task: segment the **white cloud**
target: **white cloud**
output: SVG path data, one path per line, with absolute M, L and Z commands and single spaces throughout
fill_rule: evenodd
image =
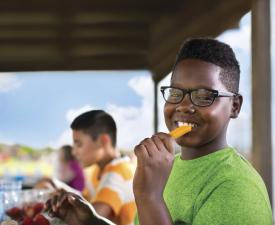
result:
M 21 83 L 18 78 L 14 74 L 10 73 L 0 73 L 0 93 L 8 92 L 12 90 L 16 89 L 21 86 Z
M 128 84 L 133 90 L 136 94 L 140 96 L 142 100 L 140 107 L 130 106 L 126 107 L 117 105 L 112 103 L 107 104 L 104 110 L 105 110 L 113 116 L 117 124 L 118 132 L 117 143 L 117 147 L 123 149 L 132 150 L 136 144 L 137 144 L 144 138 L 152 135 L 153 129 L 153 85 L 151 77 L 145 76 L 141 76 L 139 77 L 135 77 L 130 80 Z M 57 148 L 64 144 L 68 144 L 72 143 L 71 132 L 69 128 L 62 133 L 58 139 L 49 143 L 49 146 Z M 76 117 L 82 113 L 94 109 L 99 109 L 95 106 L 86 105 L 80 108 L 68 110 L 65 116 L 66 120 L 70 122 Z
M 122 107 L 112 104 L 107 105 L 107 111 L 113 116 L 117 123 L 118 129 L 118 147 L 126 149 L 133 149 L 140 141 L 146 137 L 151 136 L 153 132 L 153 83 L 151 77 L 140 76 L 142 77 L 135 77 L 130 80 L 128 84 L 142 99 L 140 107 Z
M 70 144 L 71 146 L 72 142 L 72 133 L 70 128 L 68 126 L 68 129 L 63 132 L 56 140 L 52 141 L 49 142 L 48 145 L 49 146 L 53 148 L 59 148 L 63 145 Z M 80 108 L 74 109 L 69 109 L 65 115 L 65 119 L 69 122 L 69 124 L 79 115 L 85 112 L 96 108 L 89 105 L 86 105 Z
M 72 133 L 70 129 L 65 130 L 60 136 L 59 136 L 57 140 L 53 141 L 50 141 L 48 145 L 49 146 L 56 149 L 61 147 L 63 145 L 72 144 Z
M 71 123 L 75 118 L 81 114 L 90 110 L 92 110 L 96 108 L 94 107 L 93 107 L 87 104 L 87 105 L 84 106 L 78 109 L 72 109 L 68 110 L 68 112 L 66 114 L 66 119 Z

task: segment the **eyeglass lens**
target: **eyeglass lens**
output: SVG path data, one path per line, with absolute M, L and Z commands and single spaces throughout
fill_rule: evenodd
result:
M 186 94 L 188 93 L 190 94 L 190 98 L 193 104 L 200 106 L 204 106 L 211 105 L 214 100 L 215 97 L 213 92 L 210 91 L 205 89 L 199 89 L 191 90 L 191 91 L 174 88 L 168 88 L 164 89 L 164 97 L 166 101 L 172 103 L 176 104 L 182 101 Z

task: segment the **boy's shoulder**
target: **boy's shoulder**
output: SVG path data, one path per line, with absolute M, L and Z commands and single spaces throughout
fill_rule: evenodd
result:
M 181 160 L 179 155 L 176 156 L 175 163 L 172 173 L 176 177 L 182 176 L 186 178 L 185 179 L 191 176 L 191 179 L 195 174 L 197 178 L 195 183 L 199 183 L 200 185 L 205 186 L 211 185 L 216 186 L 228 181 L 233 182 L 238 182 L 245 183 L 250 185 L 252 184 L 265 187 L 261 177 L 248 160 L 247 160 L 233 148 L 227 148 L 194 160 L 186 161 Z
M 114 159 L 105 167 L 103 172 L 102 175 L 108 173 L 116 173 L 123 177 L 126 180 L 133 179 L 134 172 L 135 170 L 134 166 L 131 162 L 130 158 L 126 156 Z

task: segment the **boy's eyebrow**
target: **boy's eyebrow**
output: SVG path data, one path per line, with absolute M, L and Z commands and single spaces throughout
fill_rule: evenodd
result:
M 213 89 L 213 87 L 211 87 L 204 85 L 199 85 L 195 87 L 181 87 L 178 85 L 176 85 L 170 84 L 171 87 L 182 89 Z

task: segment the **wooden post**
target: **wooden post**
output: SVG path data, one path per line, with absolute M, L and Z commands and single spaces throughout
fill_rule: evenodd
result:
M 159 124 L 158 115 L 158 82 L 155 80 L 153 80 L 154 84 L 154 133 L 157 133 L 158 131 L 158 122 Z
M 252 3 L 252 136 L 252 154 L 253 164 L 261 175 L 267 187 L 271 202 L 272 200 L 272 146 L 271 133 L 272 129 L 271 124 L 271 54 L 270 47 L 271 49 L 270 38 L 270 0 L 253 0 Z

